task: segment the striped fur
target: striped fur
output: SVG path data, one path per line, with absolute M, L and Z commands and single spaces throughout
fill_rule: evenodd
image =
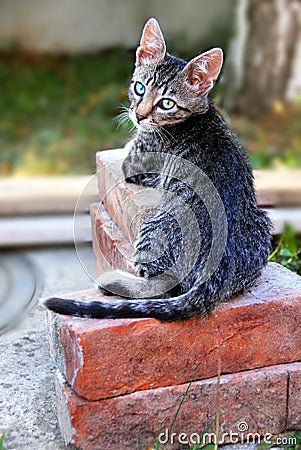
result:
M 128 146 L 130 151 L 123 164 L 123 171 L 127 181 L 162 190 L 162 203 L 156 216 L 143 224 L 136 246 L 135 255 L 136 277 L 115 271 L 104 274 L 99 280 L 100 290 L 108 296 L 101 301 L 87 302 L 54 298 L 46 300 L 47 308 L 62 314 L 98 318 L 120 318 L 153 317 L 163 321 L 182 320 L 198 315 L 205 317 L 220 303 L 252 286 L 266 263 L 270 248 L 270 222 L 263 211 L 257 207 L 253 184 L 253 176 L 246 154 L 208 98 L 208 93 L 218 76 L 222 63 L 222 53 L 220 49 L 213 49 L 195 58 L 188 63 L 166 53 L 164 40 L 157 22 L 152 18 L 146 25 L 138 48 L 136 65 L 129 91 L 130 106 L 129 113 L 131 119 L 137 128 L 137 134 Z M 212 249 L 217 253 L 211 261 Z M 112 298 L 111 292 L 120 296 Z

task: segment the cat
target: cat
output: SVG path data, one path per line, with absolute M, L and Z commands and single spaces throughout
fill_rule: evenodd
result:
M 218 77 L 223 63 L 223 54 L 221 48 L 214 48 L 186 62 L 167 53 L 165 41 L 157 21 L 153 17 L 145 25 L 137 51 L 135 68 L 129 90 L 129 116 L 137 129 L 137 134 L 127 146 L 128 154 L 123 163 L 122 168 L 126 181 L 159 189 L 162 193 L 162 199 L 157 214 L 143 223 L 135 247 L 135 262 L 136 276 L 117 271 L 111 271 L 102 275 L 98 281 L 100 290 L 107 296 L 104 300 L 87 302 L 77 299 L 51 298 L 45 301 L 47 308 L 61 314 L 95 318 L 137 318 L 150 317 L 165 321 L 183 320 L 196 316 L 207 317 L 219 303 L 240 294 L 255 283 L 267 261 L 270 250 L 271 234 L 271 223 L 265 212 L 258 208 L 253 185 L 253 175 L 246 153 L 231 132 L 208 96 Z M 120 296 L 109 297 L 112 293 Z

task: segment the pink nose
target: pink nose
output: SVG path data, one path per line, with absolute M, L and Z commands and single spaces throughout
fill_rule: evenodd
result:
M 147 118 L 145 115 L 142 115 L 136 112 L 136 117 L 138 122 L 139 122 Z

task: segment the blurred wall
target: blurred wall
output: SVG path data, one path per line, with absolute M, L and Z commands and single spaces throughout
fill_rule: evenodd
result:
M 124 45 L 131 48 L 136 46 L 143 25 L 147 18 L 154 16 L 159 20 L 162 27 L 167 36 L 186 37 L 183 46 L 188 45 L 192 48 L 203 41 L 207 43 L 206 36 L 211 37 L 210 45 L 218 45 L 220 37 L 231 23 L 235 2 L 230 0 L 82 0 L 0 0 L 0 49 L 21 48 L 37 52 L 70 53 L 92 52 L 116 46 Z M 215 34 L 217 43 L 211 44 Z

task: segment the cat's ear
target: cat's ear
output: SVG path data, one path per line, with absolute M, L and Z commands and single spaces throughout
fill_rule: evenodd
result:
M 136 65 L 140 65 L 158 62 L 164 59 L 166 52 L 166 47 L 163 35 L 156 19 L 150 18 L 143 29 L 142 36 L 140 41 L 140 45 L 137 49 L 136 56 Z
M 186 76 L 186 80 L 189 85 L 196 91 L 200 94 L 204 94 L 208 92 L 213 87 L 222 67 L 223 61 L 223 51 L 219 48 L 214 48 L 198 56 L 193 59 L 187 64 L 183 70 L 183 72 Z

